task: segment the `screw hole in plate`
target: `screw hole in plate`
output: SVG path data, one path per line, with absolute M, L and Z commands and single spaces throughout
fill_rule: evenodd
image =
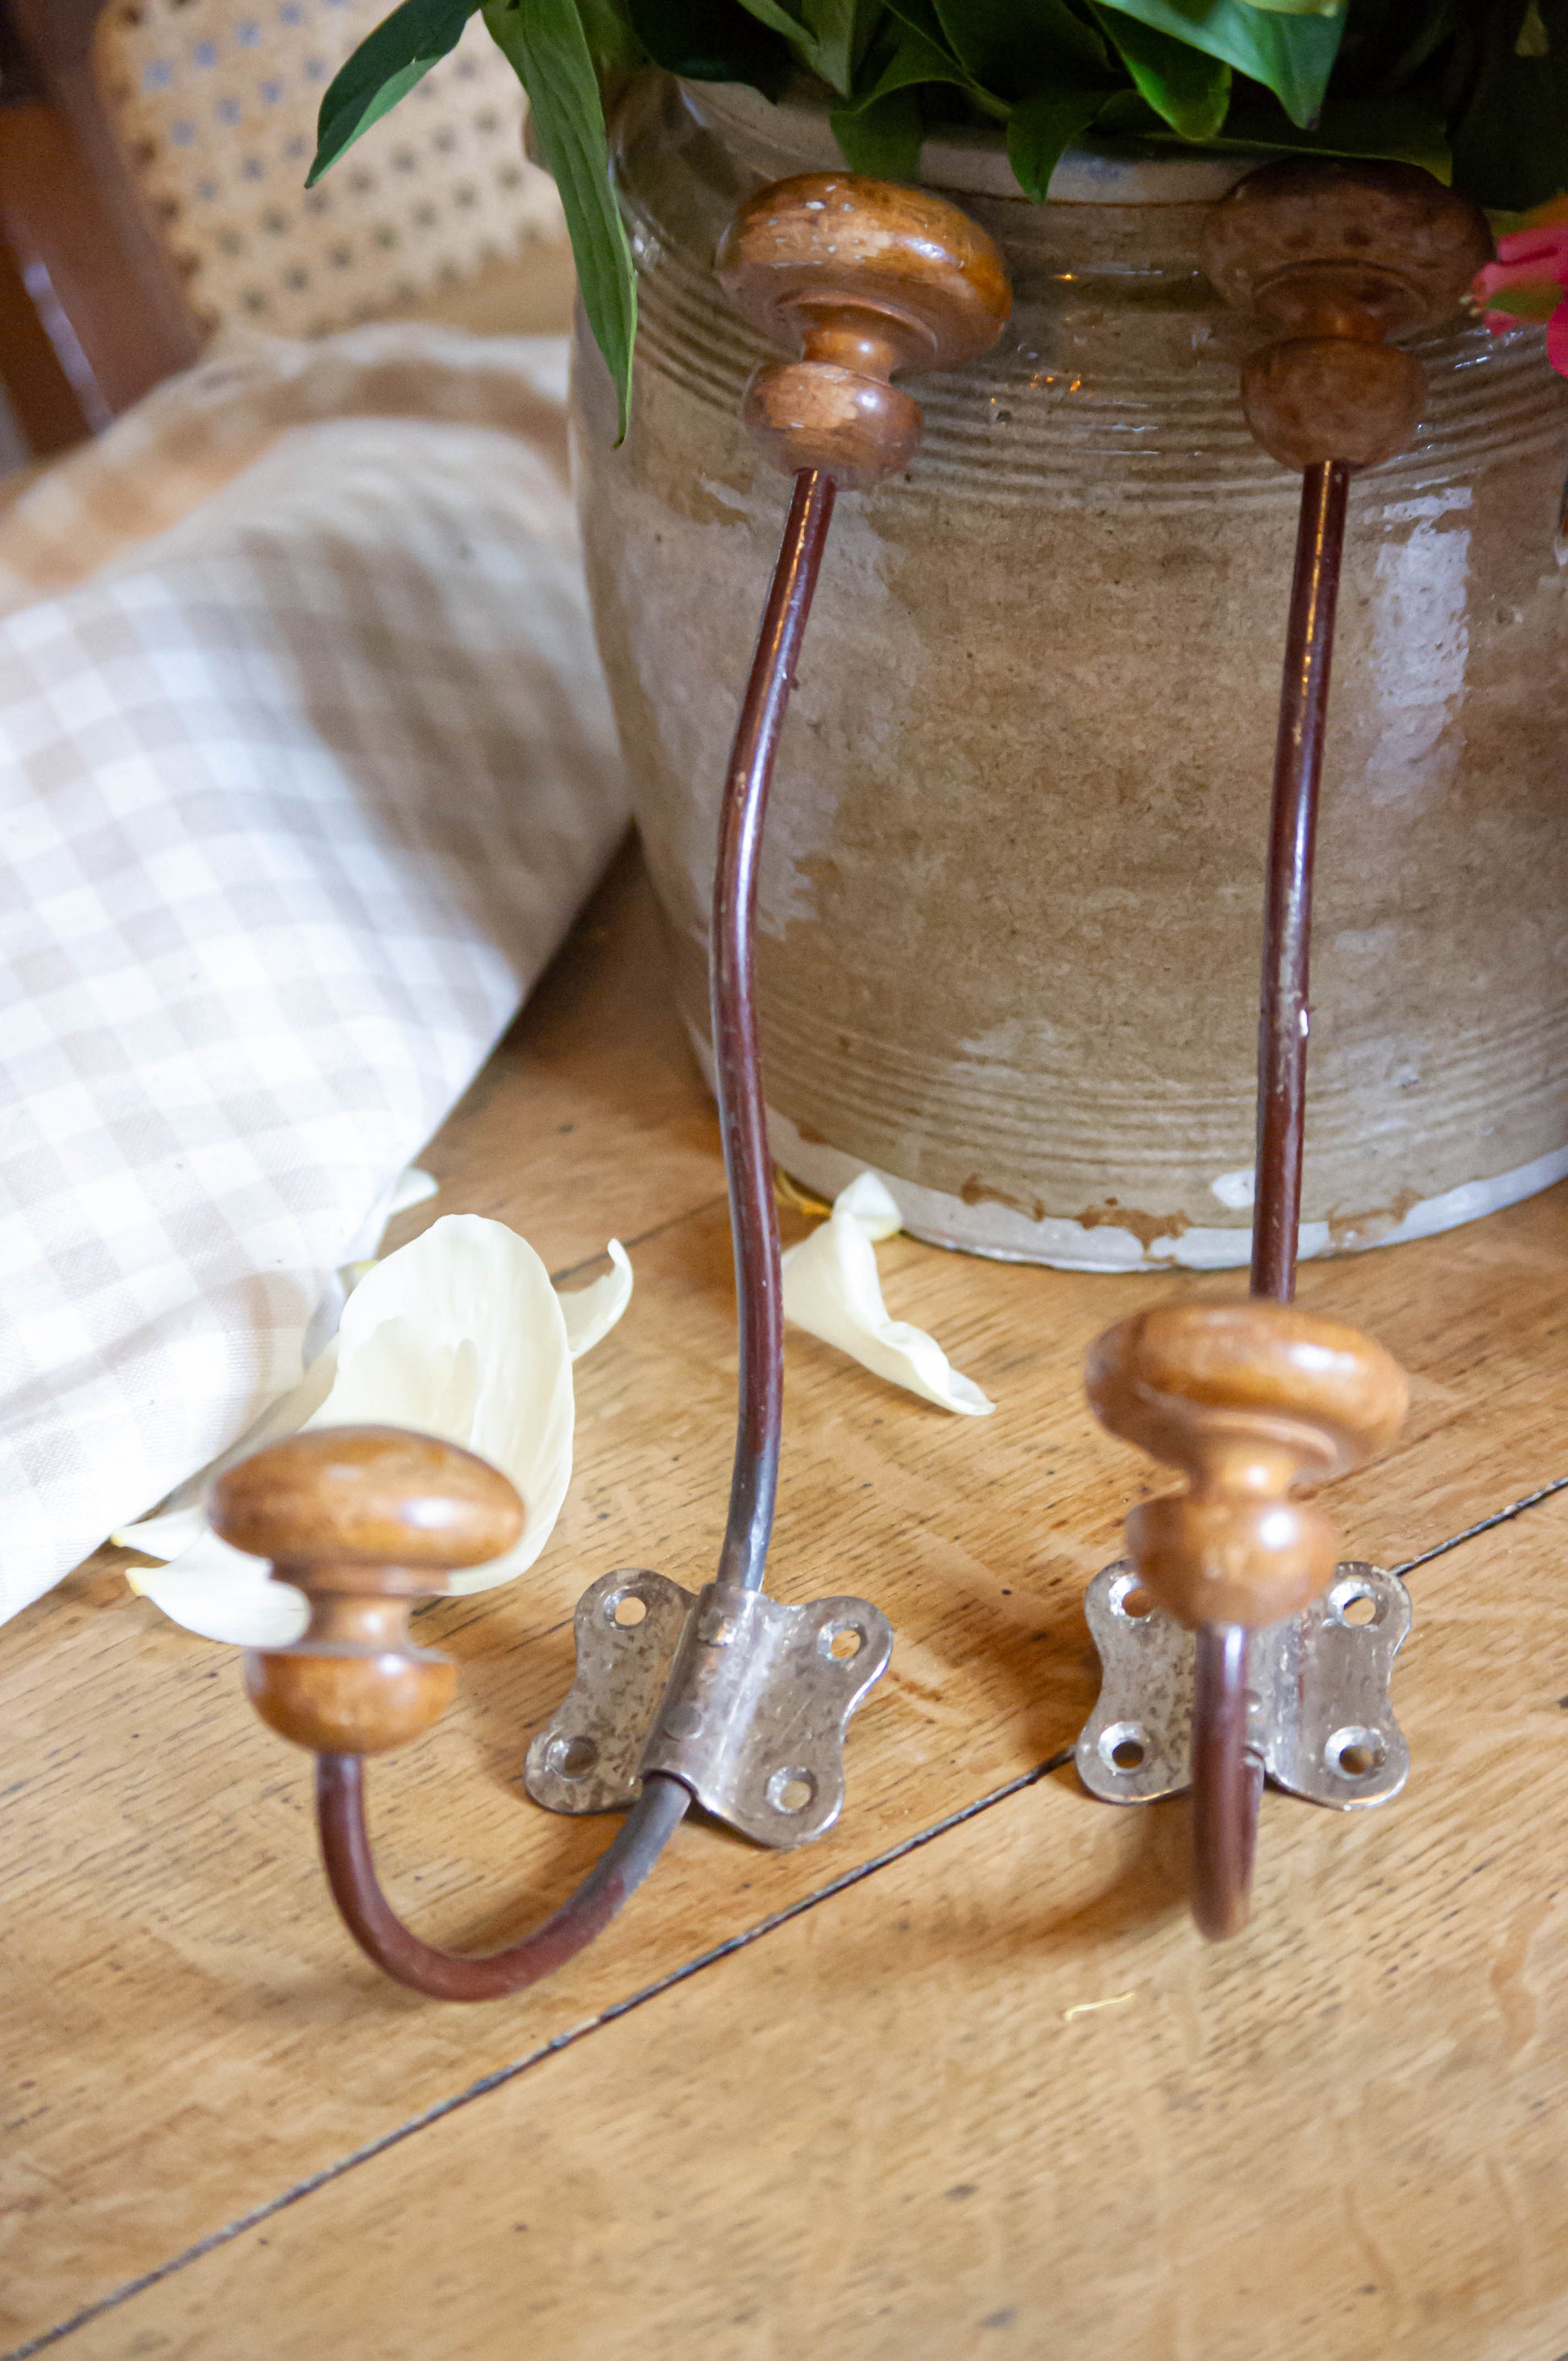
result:
M 1147 1758 L 1147 1746 L 1145 1731 L 1136 1724 L 1118 1723 L 1109 1727 L 1101 1735 L 1098 1747 L 1102 1762 L 1113 1772 L 1127 1774 L 1142 1767 Z
M 784 1767 L 774 1772 L 769 1781 L 767 1790 L 768 1800 L 774 1809 L 785 1815 L 796 1815 L 806 1808 L 817 1796 L 817 1782 L 809 1771 L 795 1767 Z
M 1113 1611 L 1130 1620 L 1143 1621 L 1156 1610 L 1154 1599 L 1135 1575 L 1127 1575 L 1119 1578 L 1111 1590 L 1111 1604 Z
M 623 1629 L 634 1628 L 646 1619 L 648 1611 L 646 1601 L 638 1594 L 631 1591 L 624 1591 L 614 1596 L 609 1603 L 609 1619 L 617 1626 Z
M 599 1757 L 597 1742 L 586 1734 L 556 1740 L 550 1750 L 550 1766 L 558 1775 L 569 1780 L 577 1780 L 587 1776 L 598 1764 Z
M 818 1645 L 824 1654 L 836 1661 L 850 1662 L 860 1653 L 864 1643 L 864 1634 L 856 1627 L 849 1625 L 828 1625 L 818 1634 Z
M 1380 1731 L 1361 1728 L 1346 1728 L 1334 1732 L 1328 1741 L 1325 1751 L 1329 1767 L 1346 1779 L 1354 1781 L 1365 1779 L 1382 1767 L 1387 1759 L 1387 1751 Z
M 1330 1593 L 1330 1609 L 1341 1623 L 1358 1628 L 1372 1627 L 1383 1619 L 1383 1602 L 1375 1592 L 1355 1582 L 1348 1582 L 1336 1587 Z

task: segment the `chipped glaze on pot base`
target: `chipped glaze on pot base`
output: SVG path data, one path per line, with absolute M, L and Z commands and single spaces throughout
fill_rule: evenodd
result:
M 788 1115 L 768 1107 L 769 1140 L 780 1168 L 806 1192 L 828 1203 L 864 1171 L 872 1170 L 894 1197 L 905 1233 L 920 1241 L 992 1259 L 1028 1262 L 1072 1271 L 1214 1270 L 1247 1268 L 1251 1255 L 1252 1227 L 1194 1224 L 1159 1230 L 1153 1218 L 1134 1213 L 1135 1230 L 1118 1224 L 1110 1210 L 1089 1224 L 1069 1218 L 1040 1216 L 998 1203 L 951 1197 L 871 1166 L 826 1144 L 805 1139 Z M 1415 1241 L 1502 1210 L 1568 1177 L 1568 1147 L 1486 1180 L 1469 1182 L 1435 1198 L 1302 1224 L 1299 1233 L 1299 1261 Z M 1218 1205 L 1245 1207 L 1251 1198 L 1251 1170 L 1216 1174 L 1210 1187 Z M 710 1088 L 713 1070 L 707 1036 L 688 1024 L 688 1038 Z
M 1003 1205 L 970 1203 L 884 1172 L 879 1174 L 898 1203 L 906 1233 L 924 1241 L 995 1259 L 1035 1262 L 1063 1269 L 1094 1271 L 1245 1268 L 1251 1257 L 1251 1228 L 1195 1225 L 1152 1235 L 1142 1219 L 1137 1232 L 1099 1218 L 1090 1228 L 1071 1219 L 1031 1217 Z M 1343 1220 L 1303 1222 L 1299 1234 L 1299 1260 L 1401 1243 L 1438 1233 L 1504 1208 L 1568 1176 L 1568 1148 L 1488 1180 L 1470 1182 L 1437 1197 Z M 791 1177 L 829 1201 L 865 1168 L 841 1151 L 806 1143 L 788 1118 L 770 1110 L 770 1137 L 779 1161 Z
M 1093 1268 L 1226 1267 L 1247 1259 L 1247 1206 L 1234 1188 L 1252 1164 L 1257 964 L 1270 773 L 1298 486 L 1253 445 L 1234 389 L 1249 332 L 1208 287 L 1196 258 L 1209 206 L 1242 165 L 1079 162 L 1044 209 L 1007 197 L 987 148 L 929 145 L 925 163 L 1003 244 L 1016 288 L 1015 324 L 994 357 L 926 389 L 927 438 L 904 478 L 843 501 L 782 757 L 762 882 L 760 979 L 763 1057 L 782 1164 L 825 1192 L 866 1168 L 885 1179 L 916 1234 L 983 1253 Z M 1568 578 L 1552 548 L 1568 443 L 1568 401 L 1531 333 L 1499 341 L 1464 327 L 1420 344 L 1433 393 L 1416 449 L 1353 487 L 1318 884 L 1303 1254 L 1415 1236 L 1491 1210 L 1563 1172 L 1567 1047 L 1556 967 L 1563 883 L 1561 714 L 1568 703 Z M 825 123 L 732 92 L 640 91 L 621 119 L 620 169 L 642 274 L 638 405 L 628 445 L 613 452 L 591 355 L 578 368 L 580 490 L 596 617 L 689 1026 L 706 1029 L 705 906 L 726 747 L 777 533 L 778 497 L 733 423 L 741 385 L 764 349 L 737 328 L 707 275 L 713 242 L 736 197 L 761 179 L 817 162 Z

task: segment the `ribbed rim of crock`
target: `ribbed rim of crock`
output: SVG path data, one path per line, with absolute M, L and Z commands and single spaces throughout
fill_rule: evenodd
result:
M 1213 203 L 1263 160 L 1234 151 L 1184 152 L 1133 143 L 1069 147 L 1052 177 L 1048 192 L 1052 203 L 1145 205 Z M 682 81 L 680 86 L 692 111 L 707 126 L 766 147 L 794 170 L 842 168 L 844 162 L 829 126 L 830 100 L 805 82 L 773 103 L 748 85 Z M 957 127 L 936 129 L 921 147 L 921 183 L 942 191 L 1028 203 L 1014 180 L 1000 129 Z

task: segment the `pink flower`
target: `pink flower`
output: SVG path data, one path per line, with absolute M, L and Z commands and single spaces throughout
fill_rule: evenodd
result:
M 1525 216 L 1522 227 L 1498 239 L 1497 260 L 1482 268 L 1473 282 L 1472 294 L 1482 309 L 1486 326 L 1495 334 L 1506 333 L 1524 322 L 1546 322 L 1548 359 L 1557 371 L 1568 378 L 1568 197 L 1559 197 Z

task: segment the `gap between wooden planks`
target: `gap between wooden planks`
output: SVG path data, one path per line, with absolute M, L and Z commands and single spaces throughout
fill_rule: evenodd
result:
M 71 2348 L 83 2361 L 583 2361 L 636 2352 L 642 2361 L 966 2361 L 969 2356 L 1041 2361 L 1557 2361 L 1568 2326 L 1568 2181 L 1561 2167 L 1568 2072 L 1568 1911 L 1552 1841 L 1568 1808 L 1568 1700 L 1550 1694 L 1568 1629 L 1559 1570 L 1568 1533 L 1565 1497 L 1431 1567 L 1426 1675 L 1403 1700 L 1420 1784 L 1388 1814 L 1335 1815 L 1267 1797 L 1254 1928 L 1219 1951 L 1197 1944 L 1182 1916 L 1183 1811 L 1106 1812 L 1062 1777 L 1014 1794 L 697 1977 L 457 2109 L 85 2324 Z
M 943 1256 L 905 1241 L 883 1251 L 894 1309 L 930 1326 L 1002 1406 L 985 1424 L 945 1419 L 798 1335 L 791 1340 L 785 1469 L 773 1581 L 786 1597 L 859 1588 L 888 1609 L 899 1635 L 893 1669 L 854 1727 L 845 1819 L 821 1845 L 799 1855 L 755 1853 L 712 1828 L 688 1828 L 623 1921 L 565 1977 L 516 2003 L 476 2012 L 436 2009 L 382 1982 L 341 1934 L 321 1885 L 309 1818 L 309 1764 L 262 1730 L 240 1697 L 233 1656 L 173 1631 L 101 1565 L 15 1622 L 0 1645 L 9 1790 L 1 1821 L 7 2161 L 0 2337 L 16 2346 L 414 2116 L 1044 1761 L 1071 1741 L 1095 1685 L 1079 1598 L 1145 1479 L 1139 1462 L 1093 1430 L 1078 1390 L 1083 1349 L 1107 1321 L 1163 1293 L 1224 1294 L 1224 1279 L 1120 1279 L 1035 1271 Z M 499 1941 L 560 1897 L 607 1839 L 603 1827 L 552 1820 L 521 1797 L 522 1752 L 570 1679 L 570 1609 L 582 1585 L 610 1565 L 650 1563 L 695 1586 L 708 1575 L 721 1521 L 732 1423 L 733 1342 L 729 1247 L 713 1119 L 672 1015 L 644 887 L 623 863 L 524 1018 L 429 1152 L 443 1197 L 399 1235 L 444 1211 L 488 1211 L 523 1229 L 556 1268 L 584 1262 L 613 1230 L 637 1240 L 638 1294 L 621 1331 L 580 1368 L 579 1475 L 556 1541 L 531 1579 L 515 1589 L 431 1611 L 423 1628 L 463 1660 L 462 1702 L 426 1745 L 377 1770 L 372 1801 L 389 1883 L 421 1926 L 449 1940 Z M 1398 1564 L 1451 1537 L 1556 1475 L 1551 1378 L 1563 1324 L 1562 1191 L 1441 1240 L 1307 1269 L 1302 1294 L 1379 1333 L 1415 1375 L 1415 1413 L 1400 1451 L 1336 1493 L 1353 1551 Z M 1077 1809 L 1067 1781 L 1036 1796 L 1058 1916 L 1092 1913 L 1128 1858 L 1128 1815 Z M 1423 1583 L 1398 1696 L 1416 1693 L 1427 1654 Z M 1295 1816 L 1279 1839 L 1287 1850 L 1321 1842 Z

